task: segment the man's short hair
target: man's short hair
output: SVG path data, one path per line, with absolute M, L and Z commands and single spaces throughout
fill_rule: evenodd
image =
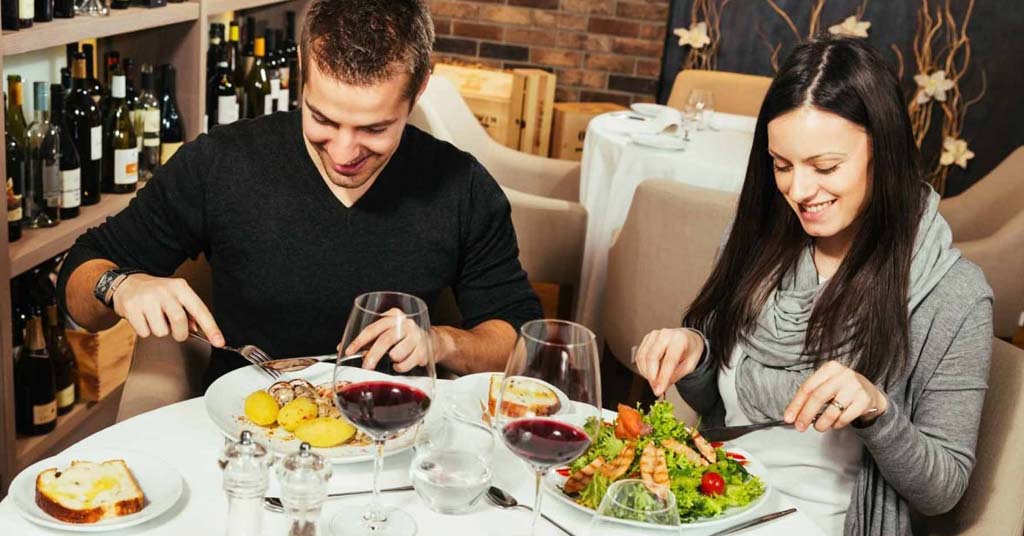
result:
M 324 73 L 347 84 L 367 86 L 377 84 L 401 73 L 408 73 L 411 77 L 403 95 L 410 100 L 415 96 L 429 72 L 434 31 L 429 12 L 423 0 L 314 0 L 305 18 L 300 47 L 302 65 L 303 83 L 308 79 L 306 74 L 311 61 Z

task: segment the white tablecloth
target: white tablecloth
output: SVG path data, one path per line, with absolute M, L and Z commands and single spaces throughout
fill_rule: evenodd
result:
M 185 492 L 178 504 L 162 516 L 138 526 L 106 534 L 119 535 L 188 536 L 213 536 L 225 534 L 227 500 L 222 488 L 222 473 L 216 462 L 224 446 L 223 436 L 208 417 L 202 399 L 196 398 L 137 416 L 95 434 L 68 449 L 104 447 L 125 448 L 146 452 L 165 461 L 184 476 Z M 417 520 L 420 535 L 481 535 L 521 533 L 530 521 L 530 513 L 523 510 L 501 510 L 488 504 L 485 498 L 469 515 L 447 516 L 431 512 L 413 491 L 383 494 L 384 503 L 403 508 Z M 501 445 L 496 450 L 494 465 L 494 484 L 512 493 L 521 503 L 532 504 L 533 490 L 531 471 Z M 23 519 L 8 496 L 0 504 L 0 536 L 66 535 L 71 533 L 40 528 Z M 371 486 L 372 462 L 336 466 L 329 491 L 364 490 Z M 748 533 L 755 536 L 818 535 L 818 529 L 803 513 L 797 512 Z M 557 501 L 548 494 L 542 511 L 564 524 L 578 536 L 588 536 L 589 516 Z M 407 485 L 411 452 L 407 452 L 386 458 L 381 487 Z M 350 498 L 331 500 L 325 505 L 321 520 L 321 536 L 327 536 L 327 522 L 341 508 L 358 506 L 368 501 L 369 494 Z M 284 536 L 287 532 L 285 515 L 264 511 L 264 535 Z M 788 502 L 774 494 L 761 507 L 744 515 L 744 519 L 791 507 Z M 548 536 L 561 535 L 559 531 L 541 519 L 538 534 Z M 276 475 L 272 479 L 269 494 L 277 495 Z M 686 535 L 702 533 L 687 531 Z
M 642 123 L 628 118 L 628 113 L 613 112 L 595 117 L 590 123 L 585 137 L 581 172 L 581 202 L 588 210 L 588 222 L 580 288 L 577 304 L 577 320 L 596 331 L 600 331 L 600 312 L 607 272 L 607 258 L 613 232 L 624 224 L 636 187 L 647 179 L 670 179 L 700 187 L 738 192 L 742 186 L 753 138 L 754 117 L 717 113 L 713 120 L 718 130 L 690 131 L 690 141 L 682 151 L 670 151 L 639 146 L 631 142 L 628 132 L 642 127 Z

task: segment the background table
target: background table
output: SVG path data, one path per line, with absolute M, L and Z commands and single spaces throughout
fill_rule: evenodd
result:
M 600 311 L 607 272 L 607 258 L 613 233 L 624 224 L 636 187 L 646 179 L 670 179 L 700 187 L 738 192 L 742 186 L 753 138 L 754 117 L 717 113 L 713 120 L 717 130 L 690 131 L 690 141 L 682 151 L 669 151 L 640 146 L 630 142 L 629 133 L 643 127 L 641 123 L 628 118 L 629 112 L 613 112 L 594 117 L 587 130 L 583 150 L 580 188 L 581 202 L 588 211 L 587 231 L 576 315 L 580 322 L 596 331 L 601 330 Z
M 162 516 L 138 526 L 104 534 L 119 535 L 177 536 L 190 535 L 214 536 L 224 534 L 227 515 L 227 500 L 222 488 L 222 473 L 216 462 L 224 446 L 224 436 L 207 416 L 203 400 L 196 398 L 137 416 L 95 434 L 68 449 L 108 447 L 145 451 L 164 461 L 183 475 L 186 490 L 178 504 Z M 447 516 L 430 511 L 414 491 L 383 494 L 384 503 L 403 508 L 417 520 L 420 535 L 486 534 L 490 535 L 511 534 L 529 524 L 531 514 L 523 510 L 500 510 L 483 500 L 469 515 Z M 521 503 L 532 504 L 533 480 L 527 467 L 502 446 L 497 446 L 493 465 L 494 484 L 512 493 Z M 42 528 L 23 520 L 8 496 L 0 505 L 0 534 L 13 536 L 44 535 L 68 535 L 73 533 Z M 372 462 L 335 466 L 330 491 L 365 490 L 371 487 Z M 818 529 L 803 513 L 798 512 L 747 533 L 753 536 L 819 535 Z M 542 511 L 564 524 L 578 536 L 588 536 L 589 516 L 557 501 L 548 495 Z M 385 459 L 382 487 L 407 485 L 411 450 Z M 369 500 L 369 495 L 327 501 L 321 519 L 321 536 L 327 536 L 327 522 L 339 509 L 357 507 Z M 287 532 L 285 515 L 264 511 L 264 535 L 284 536 Z M 792 506 L 774 493 L 761 507 L 744 515 L 746 519 Z M 563 534 L 541 519 L 539 535 L 554 536 Z M 278 494 L 275 474 L 271 479 L 270 496 Z M 637 529 L 637 535 L 653 533 Z M 707 533 L 686 531 L 686 535 Z

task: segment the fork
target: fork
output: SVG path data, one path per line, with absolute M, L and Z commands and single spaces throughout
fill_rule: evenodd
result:
M 239 348 L 225 346 L 219 347 L 223 349 L 234 352 L 238 354 L 252 365 L 256 366 L 262 371 L 274 379 L 280 378 L 281 373 L 277 371 L 263 366 L 263 363 L 271 360 L 270 356 L 264 351 L 253 345 L 245 345 Z M 212 345 L 207 337 L 197 330 L 190 330 L 188 334 L 192 337 Z

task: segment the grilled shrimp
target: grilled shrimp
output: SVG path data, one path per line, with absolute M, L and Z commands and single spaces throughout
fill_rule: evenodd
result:
M 636 442 L 629 442 L 612 462 L 604 465 L 600 470 L 601 475 L 607 477 L 610 481 L 614 481 L 622 477 L 628 470 L 632 464 L 636 454 Z
M 697 466 L 705 466 L 710 465 L 708 461 L 704 459 L 701 455 L 685 444 L 668 437 L 662 442 L 662 446 L 670 450 L 676 454 L 683 457 L 691 463 Z
M 571 475 L 567 480 L 563 488 L 564 492 L 568 494 L 575 494 L 587 487 L 592 480 L 597 471 L 601 469 L 605 462 L 603 457 L 597 457 L 589 464 Z
M 700 435 L 695 427 L 690 433 L 695 445 L 705 459 L 712 464 L 716 463 L 717 459 L 715 449 L 711 446 L 709 442 Z
M 663 450 L 655 447 L 652 441 L 645 447 L 641 459 L 641 478 L 645 486 L 650 491 L 663 499 L 667 497 L 670 482 L 665 454 Z

